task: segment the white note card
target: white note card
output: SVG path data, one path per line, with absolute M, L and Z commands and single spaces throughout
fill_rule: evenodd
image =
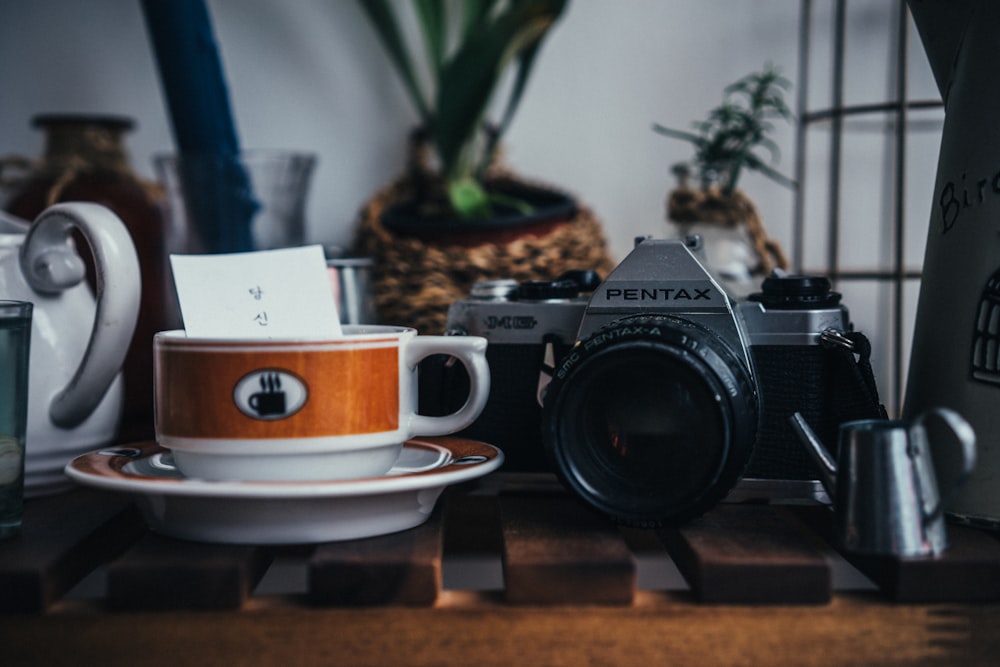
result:
M 201 255 L 171 255 L 170 260 L 185 330 L 189 337 L 256 339 L 289 338 L 328 338 L 342 336 L 337 308 L 327 271 L 325 256 L 320 245 L 242 253 Z

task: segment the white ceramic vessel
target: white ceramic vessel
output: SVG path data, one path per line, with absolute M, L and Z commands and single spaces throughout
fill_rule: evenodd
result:
M 131 237 L 124 224 L 113 212 L 98 204 L 74 202 L 58 204 L 46 210 L 28 227 L 5 218 L 0 226 L 0 298 L 34 303 L 29 368 L 29 396 L 25 470 L 25 493 L 29 496 L 60 491 L 70 486 L 61 470 L 75 456 L 113 441 L 120 423 L 122 408 L 122 381 L 119 373 L 137 321 L 141 287 L 138 260 Z M 97 270 L 97 301 L 85 281 L 85 265 L 74 249 L 70 235 L 74 229 L 80 232 L 92 250 Z
M 182 330 L 161 332 L 154 337 L 155 375 L 156 440 L 172 451 L 176 465 L 186 476 L 218 481 L 293 481 L 346 479 L 385 474 L 397 459 L 404 442 L 413 437 L 448 435 L 468 426 L 480 415 L 489 394 L 490 378 L 485 352 L 487 341 L 479 336 L 421 336 L 412 328 L 374 325 L 344 326 L 342 336 L 330 339 L 273 339 L 257 340 L 187 337 Z M 466 403 L 451 415 L 433 416 L 419 414 L 417 371 L 420 360 L 435 354 L 452 355 L 468 370 L 470 391 Z
M 498 469 L 504 459 L 501 451 L 489 444 L 458 438 L 446 437 L 409 440 L 396 463 L 386 475 L 361 479 L 306 482 L 261 482 L 211 481 L 185 478 L 173 465 L 171 452 L 151 442 L 90 453 L 71 461 L 65 472 L 80 484 L 133 495 L 150 528 L 171 537 L 207 542 L 250 544 L 282 544 L 311 543 L 361 538 L 401 531 L 423 524 L 429 517 L 442 491 L 448 486 L 472 480 Z

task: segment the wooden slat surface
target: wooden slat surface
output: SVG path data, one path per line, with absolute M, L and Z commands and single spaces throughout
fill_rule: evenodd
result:
M 431 605 L 436 601 L 442 582 L 442 556 L 443 510 L 440 505 L 425 523 L 407 531 L 353 541 L 335 542 L 319 545 L 309 560 L 309 596 L 313 603 L 358 606 L 398 604 L 403 605 Z
M 882 594 L 892 600 L 902 602 L 977 602 L 1000 601 L 1000 540 L 985 532 L 962 525 L 949 524 L 947 528 L 950 546 L 944 553 L 934 557 L 880 557 L 864 556 L 841 551 L 841 555 L 852 565 L 878 585 Z M 794 514 L 834 548 L 831 513 L 823 508 L 795 508 Z
M 150 533 L 108 566 L 108 603 L 113 609 L 128 610 L 200 609 L 237 609 L 241 607 L 273 558 L 269 550 L 251 546 L 197 543 L 178 540 Z
M 273 549 L 286 568 L 292 560 L 311 572 L 303 593 L 253 592 L 259 558 L 272 550 L 189 543 L 149 534 L 124 499 L 87 491 L 29 501 L 25 537 L 0 543 L 0 597 L 7 611 L 0 616 L 0 665 L 353 664 L 474 665 L 546 664 L 550 665 L 763 664 L 775 666 L 994 665 L 1000 652 L 1000 606 L 992 592 L 1000 585 L 995 534 L 951 525 L 953 548 L 945 558 L 895 568 L 896 578 L 875 579 L 881 590 L 855 595 L 820 585 L 816 559 L 829 553 L 823 532 L 829 528 L 829 511 L 759 505 L 721 506 L 667 538 L 669 552 L 693 584 L 694 592 L 637 589 L 636 556 L 660 558 L 651 534 L 620 530 L 567 495 L 518 487 L 515 493 L 494 484 L 492 495 L 454 496 L 424 527 L 369 540 Z M 449 552 L 503 558 L 503 591 L 441 590 L 441 570 L 448 566 Z M 915 597 L 952 600 L 957 589 L 950 582 L 943 597 L 933 589 L 964 571 L 967 597 L 973 582 L 984 602 L 914 602 Z M 71 582 L 92 571 L 107 571 L 108 589 L 61 598 Z M 215 604 L 226 595 L 196 590 L 227 578 L 238 573 L 222 590 L 239 593 L 235 604 Z M 30 596 L 13 583 L 26 565 L 37 581 Z M 826 592 L 827 601 L 802 606 L 803 590 Z
M 20 535 L 0 542 L 0 612 L 31 612 L 43 610 L 95 568 L 144 534 L 146 529 L 138 512 L 123 496 L 82 489 L 68 493 L 33 499 L 25 502 L 22 531 Z
M 795 526 L 787 522 L 772 508 L 764 506 L 720 505 L 702 517 L 679 528 L 663 530 L 661 535 L 675 561 L 700 601 L 718 603 L 808 603 L 812 604 L 828 602 L 831 598 L 831 573 L 827 561 L 808 541 Z
M 184 612 L 95 614 L 93 610 L 68 608 L 44 617 L 24 614 L 0 619 L 0 664 L 45 666 L 115 665 L 151 667 L 257 665 L 383 667 L 387 665 L 479 667 L 608 665 L 616 667 L 736 665 L 778 667 L 995 667 L 1000 647 L 1000 605 L 960 608 L 881 604 L 868 596 L 839 596 L 829 604 L 814 606 L 705 605 L 654 593 L 639 595 L 633 605 L 528 606 L 499 604 L 494 598 L 449 592 L 432 608 L 393 606 L 366 609 L 298 606 L 283 600 L 263 601 L 244 612 Z
M 503 538 L 503 557 L 506 597 L 507 601 L 519 604 L 630 604 L 633 599 L 636 576 L 634 559 L 623 538 L 609 520 L 583 507 L 578 501 L 562 495 L 502 496 L 500 500 Z

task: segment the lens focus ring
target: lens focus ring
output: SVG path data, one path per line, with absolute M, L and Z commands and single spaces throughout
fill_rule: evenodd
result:
M 543 435 L 546 451 L 565 485 L 594 507 L 627 524 L 648 527 L 671 524 L 704 513 L 729 491 L 744 469 L 754 442 L 757 424 L 757 396 L 747 368 L 718 335 L 701 326 L 676 317 L 644 316 L 617 321 L 577 344 L 565 358 L 548 389 L 543 414 Z

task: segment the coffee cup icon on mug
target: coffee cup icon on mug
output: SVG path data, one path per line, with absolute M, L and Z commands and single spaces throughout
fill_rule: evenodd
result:
M 190 338 L 182 331 L 160 332 L 154 339 L 156 430 L 158 443 L 171 449 L 178 469 L 187 476 L 215 480 L 249 480 L 272 481 L 347 479 L 382 475 L 394 465 L 405 441 L 413 437 L 447 435 L 467 427 L 480 415 L 488 397 L 490 380 L 485 338 L 419 335 L 412 328 L 370 325 L 344 326 L 344 336 L 336 339 L 258 340 Z M 453 414 L 435 417 L 417 414 L 417 364 L 425 357 L 440 354 L 453 355 L 467 368 L 471 387 L 465 404 Z
M 308 390 L 304 382 L 292 373 L 282 369 L 262 369 L 251 372 L 238 382 L 233 393 L 233 399 L 237 407 L 249 417 L 261 419 L 283 419 L 295 414 L 305 403 L 308 397 Z

